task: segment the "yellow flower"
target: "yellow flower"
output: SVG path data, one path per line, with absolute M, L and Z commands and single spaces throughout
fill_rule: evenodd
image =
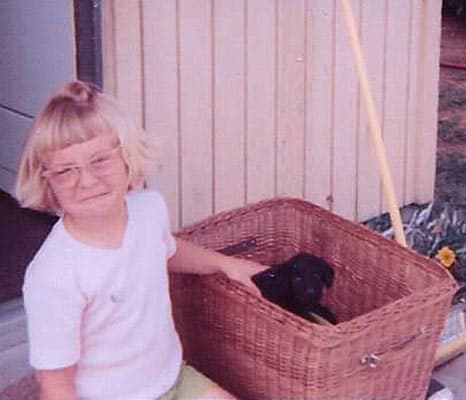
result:
M 440 250 L 439 249 L 435 257 L 438 261 L 439 260 L 444 267 L 449 268 L 456 262 L 456 255 L 454 251 L 447 246 L 443 246 Z

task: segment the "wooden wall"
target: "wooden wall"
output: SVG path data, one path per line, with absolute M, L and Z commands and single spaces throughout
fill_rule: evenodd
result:
M 181 226 L 219 211 L 270 197 L 286 195 L 308 199 L 350 219 L 363 220 L 385 210 L 381 184 L 365 121 L 365 117 L 339 0 L 106 0 L 104 4 L 104 77 L 106 89 L 118 96 L 138 123 L 161 140 L 162 145 L 156 173 L 150 178 L 150 184 L 160 189 L 169 203 L 173 228 Z M 356 16 L 399 204 L 430 201 L 433 196 L 435 166 L 441 0 L 351 0 Z

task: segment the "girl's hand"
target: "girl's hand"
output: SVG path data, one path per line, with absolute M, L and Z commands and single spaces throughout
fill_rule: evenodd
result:
M 252 261 L 224 255 L 218 252 L 206 249 L 180 238 L 176 238 L 176 253 L 167 261 L 170 272 L 204 274 L 209 274 L 221 272 L 231 279 L 241 282 L 255 294 L 260 295 L 260 291 L 250 279 L 256 273 L 268 268 L 268 267 Z
M 230 279 L 238 281 L 242 283 L 257 295 L 262 295 L 256 285 L 252 282 L 251 277 L 255 274 L 267 268 L 268 267 L 253 261 L 231 257 L 225 257 L 225 260 L 222 266 L 222 270 Z

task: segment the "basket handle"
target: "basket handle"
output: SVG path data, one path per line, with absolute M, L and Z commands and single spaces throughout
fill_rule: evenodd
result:
M 218 250 L 216 251 L 218 252 L 229 256 L 237 254 L 245 251 L 250 249 L 250 248 L 255 246 L 258 240 L 254 237 L 239 242 L 231 245 L 229 245 Z

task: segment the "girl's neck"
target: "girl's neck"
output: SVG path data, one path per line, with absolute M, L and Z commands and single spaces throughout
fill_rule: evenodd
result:
M 111 210 L 106 213 L 95 216 L 81 216 L 77 217 L 69 214 L 64 214 L 63 221 L 65 228 L 69 234 L 77 240 L 93 247 L 106 248 L 117 248 L 121 247 L 126 230 L 128 219 L 126 205 L 124 202 L 120 207 Z

